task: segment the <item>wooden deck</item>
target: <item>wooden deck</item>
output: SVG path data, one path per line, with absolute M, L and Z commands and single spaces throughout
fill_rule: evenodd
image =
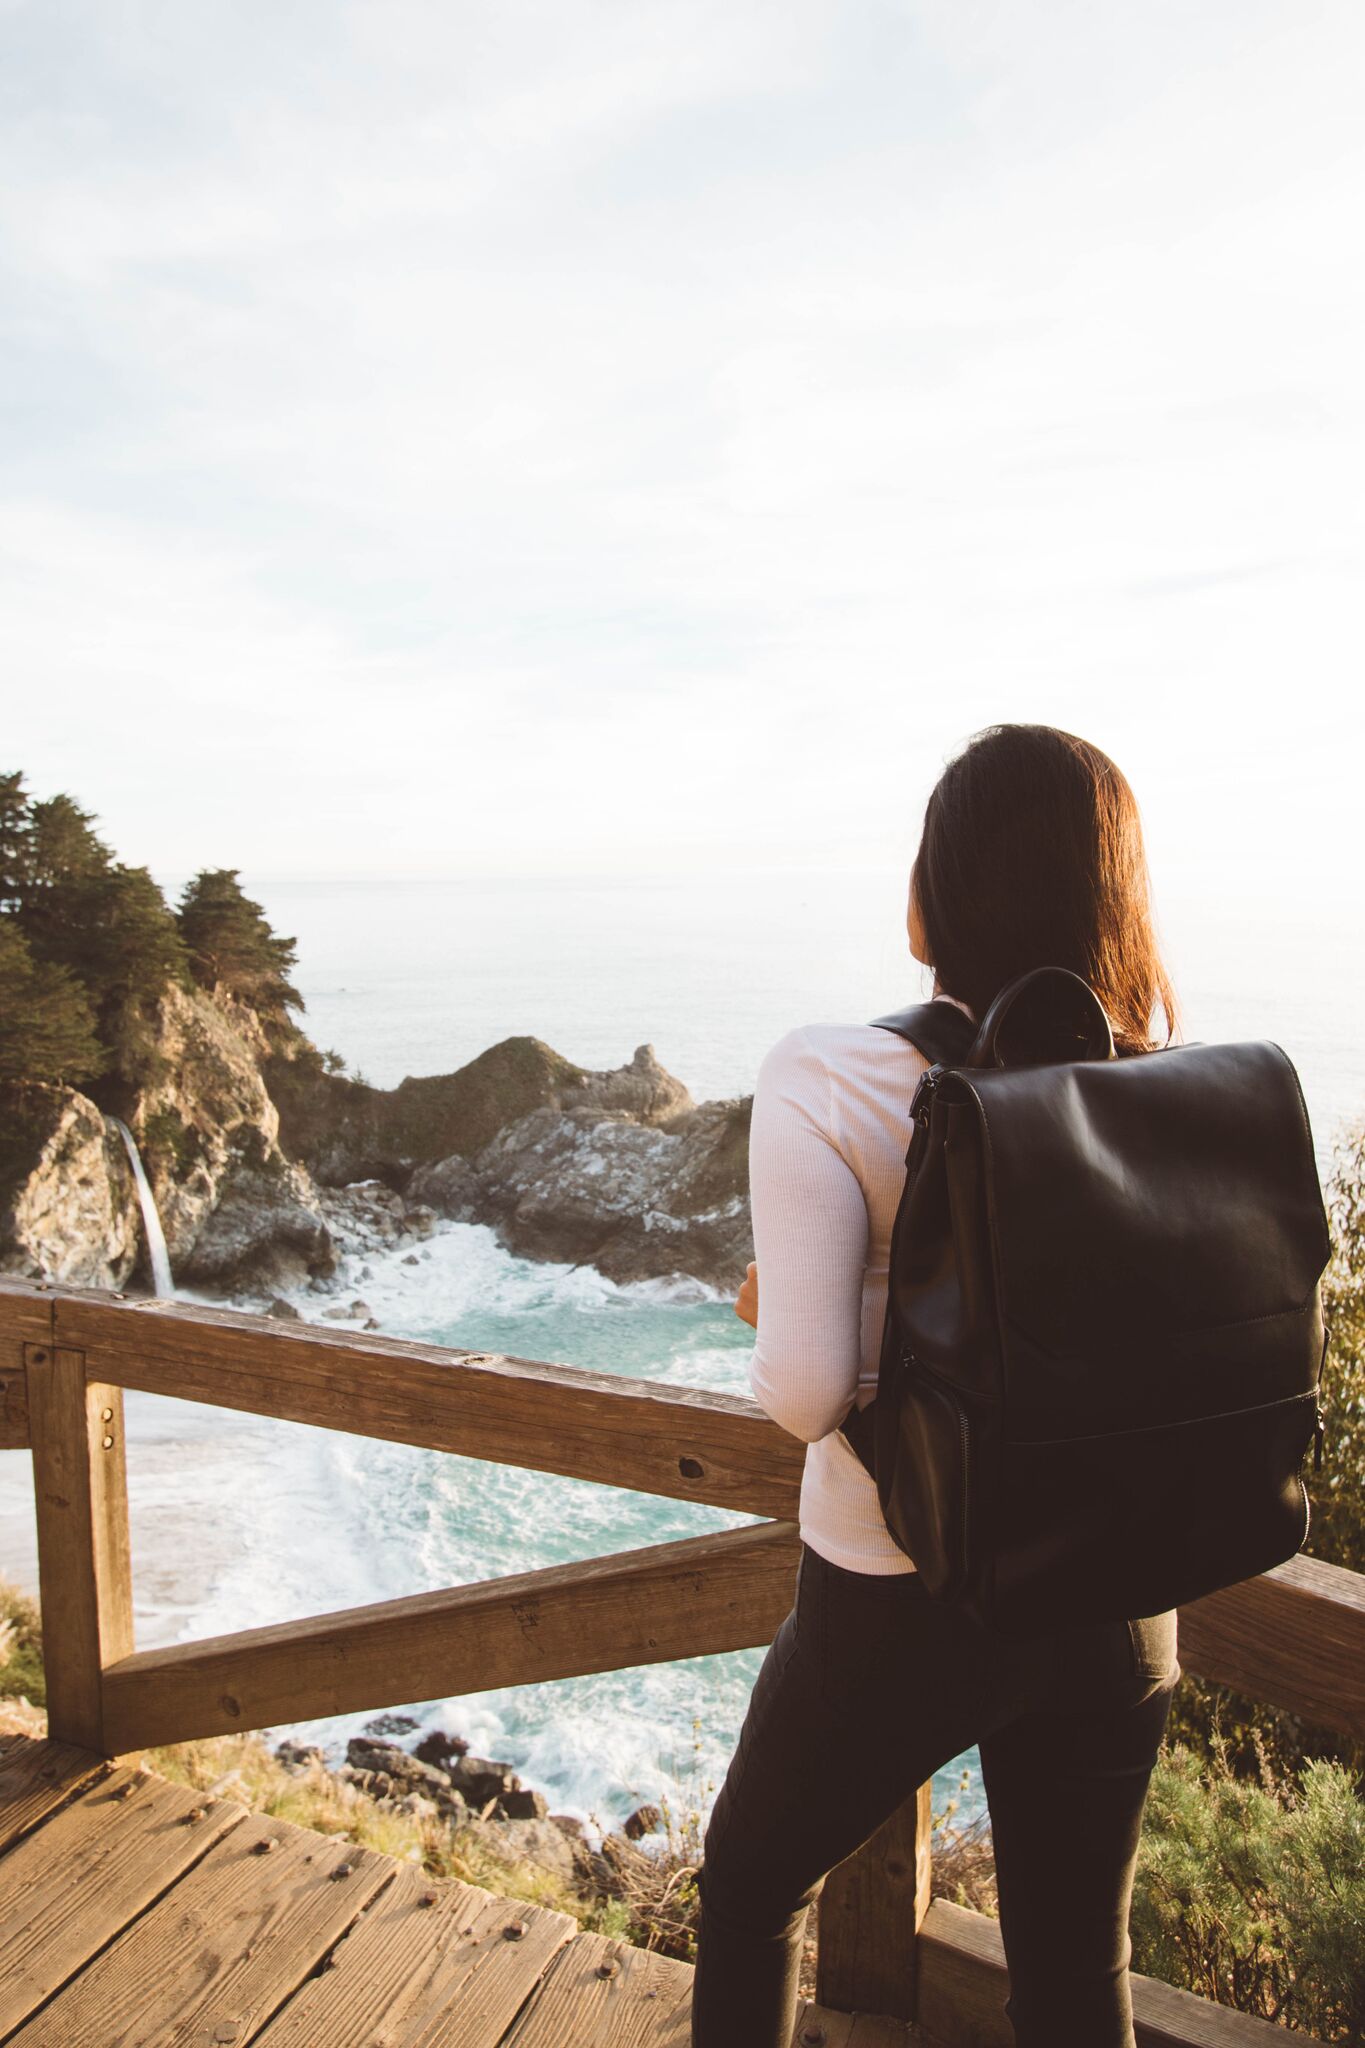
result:
M 692 1967 L 579 1929 L 572 1918 L 453 1881 L 431 1881 L 413 1866 L 242 1808 L 63 1743 L 13 1736 L 0 1741 L 0 2040 L 20 2048 L 471 2048 L 688 2048 Z M 807 2003 L 798 2015 L 792 2048 L 907 2048 L 928 2038 L 902 2021 L 830 2011 Z

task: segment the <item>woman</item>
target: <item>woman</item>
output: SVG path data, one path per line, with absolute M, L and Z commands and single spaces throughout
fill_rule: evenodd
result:
M 1018 2048 L 1133 2048 L 1127 1921 L 1143 1804 L 1178 1672 L 1174 1612 L 1137 1622 L 1067 1627 L 1026 1642 L 1005 1640 L 930 1598 L 885 1526 L 874 1483 L 837 1427 L 849 1405 L 875 1395 L 891 1229 L 904 1181 L 908 1107 L 925 1060 L 906 1042 L 878 1027 L 821 1025 L 791 1031 L 765 1058 L 754 1097 L 750 1166 L 756 1259 L 735 1308 L 758 1332 L 749 1375 L 757 1399 L 779 1425 L 806 1441 L 795 1604 L 768 1651 L 705 1839 L 692 2030 L 693 2048 L 789 2048 L 807 1912 L 825 1874 L 855 1851 L 935 1770 L 978 1742 L 993 1832 L 1012 2024 Z M 982 732 L 948 766 L 930 796 L 911 880 L 908 927 L 912 955 L 934 971 L 934 995 L 979 1019 L 1001 986 L 1033 965 L 1058 964 L 1086 977 L 1105 1003 L 1121 1055 L 1149 1050 L 1158 1008 L 1167 1042 L 1176 1027 L 1173 996 L 1155 945 L 1138 809 L 1126 779 L 1099 749 L 1052 727 L 1007 724 Z

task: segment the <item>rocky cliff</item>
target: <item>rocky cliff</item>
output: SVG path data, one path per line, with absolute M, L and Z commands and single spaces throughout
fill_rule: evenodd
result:
M 154 1021 L 155 1059 L 136 1099 L 119 1105 L 142 1150 L 179 1283 L 257 1298 L 332 1272 L 339 1239 L 371 1230 L 373 1201 L 353 1184 L 382 1182 L 422 1234 L 431 1213 L 489 1225 L 512 1251 L 531 1258 L 591 1263 L 619 1282 L 680 1275 L 727 1289 L 737 1286 L 751 1252 L 747 1192 L 748 1099 L 697 1105 L 645 1045 L 620 1069 L 582 1070 L 533 1037 L 509 1038 L 449 1074 L 408 1079 L 387 1091 L 329 1071 L 306 1038 L 273 1047 L 251 1010 L 221 994 L 171 988 L 161 999 Z M 112 1288 L 145 1276 L 135 1189 L 117 1136 L 94 1101 L 72 1090 L 35 1087 L 0 1105 L 0 1269 Z

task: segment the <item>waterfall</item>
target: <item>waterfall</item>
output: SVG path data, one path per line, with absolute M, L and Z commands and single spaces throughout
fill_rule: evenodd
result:
M 160 1297 L 174 1297 L 175 1290 L 165 1238 L 155 1200 L 132 1132 L 120 1118 L 113 1117 L 109 1120 L 116 1126 L 122 1138 L 135 1179 L 148 1246 L 155 1296 Z

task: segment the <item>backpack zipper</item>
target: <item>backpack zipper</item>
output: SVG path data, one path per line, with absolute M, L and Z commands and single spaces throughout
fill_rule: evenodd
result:
M 934 1063 L 929 1065 L 919 1079 L 910 1108 L 910 1117 L 917 1127 L 927 1133 L 934 1095 L 945 1071 L 941 1063 Z

